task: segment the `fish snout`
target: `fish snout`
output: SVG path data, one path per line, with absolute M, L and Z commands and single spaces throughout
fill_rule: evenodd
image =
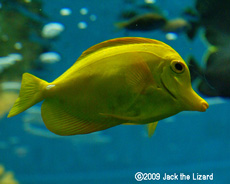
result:
M 201 104 L 201 109 L 200 110 L 201 112 L 205 112 L 206 110 L 207 108 L 208 110 L 209 104 L 205 101 L 204 100 Z
M 189 101 L 191 102 L 187 110 L 194 111 L 205 112 L 206 110 L 209 106 L 209 105 L 205 100 L 200 97 L 200 99 L 195 101 Z
M 184 104 L 186 104 L 185 107 L 186 105 L 185 109 L 190 111 L 194 111 L 205 112 L 206 110 L 209 106 L 209 104 L 202 98 L 193 90 L 188 91 L 190 92 L 184 93 L 187 94 L 184 98 Z

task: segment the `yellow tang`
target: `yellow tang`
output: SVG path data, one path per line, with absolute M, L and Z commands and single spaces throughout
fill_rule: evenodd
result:
M 186 64 L 179 54 L 172 48 L 166 44 L 156 40 L 138 37 L 127 37 L 109 40 L 98 44 L 90 48 L 83 53 L 74 65 L 58 78 L 50 83 L 40 79 L 28 73 L 23 74 L 22 84 L 19 96 L 9 114 L 8 117 L 14 116 L 24 111 L 40 101 L 44 100 L 41 109 L 42 118 L 47 128 L 56 134 L 61 135 L 66 135 L 85 134 L 106 129 L 121 124 L 148 124 L 149 132 L 149 137 L 153 134 L 158 121 L 178 113 L 185 110 L 198 111 L 205 111 L 208 107 L 208 103 L 193 91 L 191 85 L 189 69 Z

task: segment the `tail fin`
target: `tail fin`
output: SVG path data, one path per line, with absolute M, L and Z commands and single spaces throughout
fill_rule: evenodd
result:
M 47 82 L 36 77 L 31 74 L 27 73 L 24 73 L 23 75 L 21 87 L 20 91 L 19 96 L 16 101 L 9 113 L 7 118 L 12 117 L 22 112 L 39 102 L 43 100 L 42 89 L 45 84 L 49 84 Z

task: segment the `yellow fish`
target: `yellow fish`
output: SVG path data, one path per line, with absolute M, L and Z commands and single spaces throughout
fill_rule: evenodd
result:
M 44 100 L 41 109 L 42 118 L 47 128 L 56 134 L 61 135 L 66 135 L 85 134 L 106 129 L 121 124 L 148 124 L 149 132 L 150 137 L 154 132 L 158 121 L 186 110 L 205 112 L 209 104 L 192 90 L 189 70 L 185 62 L 175 50 L 165 43 L 152 39 L 137 37 L 124 37 L 110 40 L 103 42 L 91 47 L 83 53 L 72 67 L 54 81 L 49 83 L 34 76 L 28 73 L 23 74 L 22 84 L 19 96 L 9 114 L 8 117 L 14 116 L 24 111 L 40 101 Z

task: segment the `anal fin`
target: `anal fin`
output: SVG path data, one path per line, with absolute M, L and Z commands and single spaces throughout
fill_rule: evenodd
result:
M 47 128 L 52 132 L 56 134 L 65 136 L 68 135 L 85 134 L 106 129 L 114 126 L 119 125 L 118 124 L 107 122 L 103 122 L 97 123 L 84 120 L 77 117 L 68 112 L 68 110 L 64 105 L 60 103 L 58 99 L 51 98 L 45 100 L 42 105 L 41 112 L 43 120 Z

